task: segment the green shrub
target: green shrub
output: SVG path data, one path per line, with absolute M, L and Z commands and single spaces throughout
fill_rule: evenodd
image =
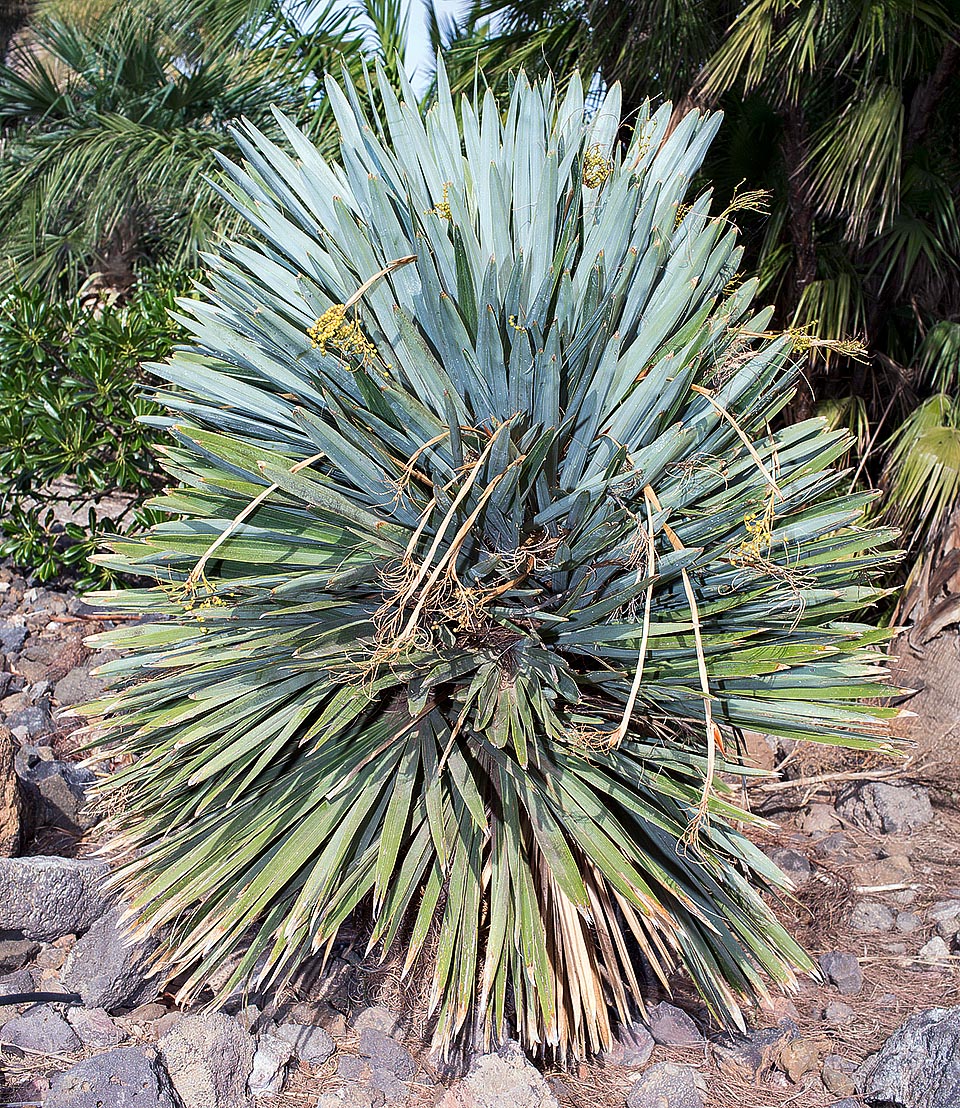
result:
M 527 1045 L 574 1056 L 606 1045 L 614 1022 L 637 1012 L 642 958 L 661 976 L 685 968 L 718 1018 L 740 1022 L 739 1001 L 812 966 L 761 896 L 788 881 L 741 829 L 756 822 L 736 805 L 740 729 L 867 747 L 883 736 L 890 711 L 863 703 L 884 691 L 880 633 L 850 619 L 879 594 L 869 582 L 890 536 L 861 525 L 865 498 L 837 492 L 843 478 L 830 468 L 847 443 L 817 420 L 770 430 L 795 388 L 790 336 L 767 335 L 769 312 L 750 309 L 755 283 L 735 280 L 741 252 L 728 216 L 710 217 L 710 195 L 684 198 L 720 121 L 691 111 L 669 135 L 670 106 L 640 113 L 631 142 L 621 149 L 618 90 L 589 118 L 576 80 L 563 101 L 518 77 L 504 115 L 492 95 L 454 107 L 441 72 L 437 104 L 422 118 L 409 91 L 401 104 L 380 77 L 383 117 L 365 114 L 353 89 L 329 88 L 341 132 L 342 166 L 328 165 L 298 130 L 285 126 L 292 157 L 249 126 L 239 135 L 247 169 L 230 168 L 230 190 L 258 241 L 226 248 L 213 264 L 205 300 L 188 306 L 195 345 L 156 370 L 176 388 L 161 397 L 177 419 L 165 465 L 180 485 L 152 503 L 170 518 L 98 557 L 101 565 L 153 578 L 110 602 L 168 618 L 100 640 L 126 653 L 107 667 L 117 686 L 104 701 L 110 750 L 133 758 L 105 787 L 126 800 L 115 827 L 128 859 L 118 877 L 163 943 L 162 965 L 189 996 L 238 953 L 231 981 L 277 982 L 307 954 L 328 947 L 355 909 L 372 917 L 371 947 L 431 977 L 438 1045 L 468 1035 L 496 1041 L 510 1028 Z
M 82 581 L 105 579 L 88 562 L 100 531 L 121 532 L 136 523 L 142 496 L 158 486 L 153 449 L 156 430 L 136 421 L 159 410 L 144 397 L 145 379 L 140 367 L 143 360 L 167 357 L 180 330 L 170 315 L 176 288 L 184 285 L 185 276 L 156 274 L 145 277 L 132 299 L 123 306 L 85 305 L 78 300 L 50 300 L 39 290 L 14 289 L 0 300 L 0 440 L 5 445 L 0 458 L 0 510 L 3 516 L 1 552 L 45 581 L 64 571 L 80 574 Z M 100 508 L 109 497 L 114 502 L 108 515 Z

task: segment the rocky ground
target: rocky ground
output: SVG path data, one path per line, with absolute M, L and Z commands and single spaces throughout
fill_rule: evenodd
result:
M 78 766 L 77 720 L 68 709 L 97 695 L 100 686 L 83 639 L 101 627 L 102 616 L 68 593 L 34 587 L 5 568 L 0 573 L 0 1107 L 129 1108 L 400 1108 L 768 1108 L 855 1108 L 960 1108 L 960 820 L 955 791 L 934 788 L 915 763 L 895 764 L 832 751 L 754 744 L 754 758 L 773 774 L 751 789 L 750 804 L 776 821 L 762 843 L 796 881 L 796 898 L 781 905 L 783 916 L 819 961 L 823 980 L 804 979 L 793 997 L 774 996 L 743 1037 L 722 1035 L 681 979 L 672 996 L 652 996 L 645 1019 L 626 1029 L 607 1056 L 570 1071 L 536 1069 L 514 1045 L 470 1060 L 465 1076 L 441 1071 L 425 1048 L 421 1000 L 345 940 L 324 969 L 311 965 L 281 997 L 237 997 L 221 1013 L 183 1010 L 145 974 L 152 947 L 124 936 L 118 903 L 102 891 L 106 865 L 94 856 L 98 815 L 85 805 L 92 771 Z

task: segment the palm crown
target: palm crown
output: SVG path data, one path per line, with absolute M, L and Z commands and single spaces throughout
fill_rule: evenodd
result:
M 432 974 L 437 1042 L 446 1047 L 465 1032 L 496 1040 L 510 1023 L 526 1044 L 577 1055 L 609 1043 L 612 1023 L 642 1004 L 638 968 L 645 960 L 661 978 L 683 966 L 720 1019 L 739 1021 L 738 996 L 762 994 L 765 974 L 786 985 L 811 964 L 760 896 L 787 880 L 742 832 L 729 784 L 741 728 L 827 742 L 873 744 L 891 711 L 860 703 L 884 692 L 876 632 L 848 619 L 877 595 L 869 581 L 887 535 L 860 526 L 864 497 L 834 494 L 845 439 L 816 420 L 770 430 L 792 392 L 791 337 L 767 335 L 768 312 L 752 312 L 753 283 L 736 279 L 740 250 L 728 213 L 712 218 L 709 193 L 683 202 L 719 120 L 693 111 L 669 132 L 670 107 L 642 111 L 628 146 L 618 147 L 618 89 L 588 116 L 578 79 L 562 97 L 517 77 L 504 112 L 492 94 L 454 106 L 441 68 L 436 103 L 425 116 L 379 75 L 378 113 L 364 108 L 352 87 L 327 86 L 341 134 L 341 164 L 328 163 L 295 127 L 281 119 L 291 154 L 247 124 L 238 136 L 246 167 L 225 162 L 227 194 L 254 234 L 210 261 L 209 289 L 183 307 L 194 344 L 157 369 L 174 438 L 165 464 L 178 485 L 155 503 L 172 518 L 100 557 L 111 566 L 154 578 L 154 586 L 110 595 L 109 602 L 166 618 L 101 639 L 126 654 L 105 667 L 117 686 L 100 706 L 115 749 L 136 756 L 106 787 L 125 796 L 121 842 L 137 849 L 118 879 L 134 887 L 144 923 L 164 930 L 164 966 L 189 995 L 238 951 L 232 980 L 275 981 L 333 938 L 358 907 L 372 912 L 371 946 Z

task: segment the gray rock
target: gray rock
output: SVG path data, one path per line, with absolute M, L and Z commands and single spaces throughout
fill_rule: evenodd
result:
M 456 1103 L 473 1108 L 559 1108 L 558 1102 L 541 1073 L 528 1061 L 519 1045 L 508 1041 L 497 1053 L 482 1055 L 476 1058 L 467 1076 L 453 1091 Z
M 779 847 L 769 850 L 769 857 L 783 872 L 789 876 L 794 884 L 798 886 L 808 880 L 811 874 L 811 866 L 809 860 L 798 852 L 789 848 Z
M 649 1060 L 655 1045 L 653 1037 L 641 1022 L 635 1022 L 620 1028 L 609 1049 L 602 1052 L 601 1057 L 606 1064 L 635 1067 L 644 1066 Z
M 87 1009 L 82 1007 L 70 1007 L 66 1013 L 67 1021 L 85 1046 L 97 1050 L 118 1046 L 123 1036 L 121 1031 L 104 1009 L 100 1008 Z
M 158 1043 L 159 1051 L 176 1091 L 186 1108 L 248 1108 L 247 1083 L 252 1071 L 255 1046 L 253 1037 L 234 1020 L 222 1013 L 211 1012 L 198 1015 L 185 1016 Z
M 353 1055 L 344 1054 L 339 1056 L 337 1064 L 337 1075 L 342 1079 L 349 1082 L 354 1082 L 359 1081 L 363 1073 L 366 1064 L 359 1058 Z
M 950 957 L 950 947 L 940 935 L 933 937 L 918 950 L 918 956 L 923 962 L 948 964 Z
M 783 1046 L 799 1037 L 798 1027 L 792 1019 L 783 1019 L 776 1027 L 759 1029 L 742 1034 L 723 1037 L 714 1043 L 714 1054 L 722 1068 L 739 1071 L 750 1077 L 755 1077 L 773 1068 Z
M 857 995 L 861 992 L 863 985 L 863 976 L 857 957 L 851 953 L 832 951 L 824 954 L 818 959 L 820 967 L 828 981 L 834 985 L 842 995 Z
M 122 1006 L 135 1006 L 154 999 L 159 994 L 157 978 L 147 978 L 147 961 L 158 946 L 154 937 L 133 938 L 127 927 L 119 923 L 123 908 L 117 907 L 98 919 L 77 942 L 68 956 L 60 978 L 67 989 L 79 993 L 85 1006 L 91 1008 L 113 1009 Z
M 42 700 L 39 704 L 28 706 L 9 714 L 5 722 L 10 731 L 22 743 L 47 735 L 56 730 L 52 715 L 46 702 Z
M 16 655 L 22 648 L 27 636 L 27 631 L 23 626 L 19 626 L 8 620 L 2 620 L 0 624 L 0 654 L 7 655 Z
M 910 934 L 919 929 L 922 925 L 922 921 L 919 915 L 915 913 L 906 911 L 902 911 L 897 913 L 895 924 L 897 930 L 904 934 Z
M 273 1033 L 267 1032 L 258 1035 L 256 1048 L 253 1057 L 252 1068 L 248 1081 L 248 1091 L 253 1097 L 278 1094 L 282 1089 L 288 1064 L 293 1054 L 293 1048 L 290 1043 Z
M 693 1066 L 662 1062 L 651 1066 L 634 1084 L 627 1098 L 627 1108 L 704 1108 L 707 1089 L 704 1077 Z
M 930 822 L 934 816 L 927 789 L 919 786 L 889 784 L 885 782 L 870 782 L 865 784 L 855 784 L 844 792 L 836 805 L 841 816 L 869 830 L 882 833 L 895 833 L 910 832 Z
M 868 1104 L 879 1104 L 886 1108 L 958 1108 L 960 1104 L 960 1007 L 948 1008 L 935 1008 L 913 1015 L 888 1038 L 880 1052 L 867 1060 L 859 1069 L 856 1076 L 857 1085 Z
M 50 1092 L 44 1103 L 46 1108 L 183 1108 L 175 1092 L 166 1073 L 157 1061 L 155 1051 L 134 1047 L 113 1049 L 85 1060 L 52 1078 Z
M 10 973 L 21 968 L 38 954 L 41 948 L 38 943 L 27 939 L 6 939 L 0 941 L 0 974 Z
M 681 1009 L 667 1002 L 663 1002 L 651 1007 L 648 1012 L 648 1025 L 651 1034 L 656 1043 L 669 1046 L 697 1045 L 705 1040 L 691 1017 Z
M 90 672 L 102 661 L 97 658 L 88 663 L 76 667 L 58 681 L 53 690 L 54 698 L 61 709 L 76 705 L 87 703 L 101 696 L 105 687 L 105 681 Z
M 355 1032 L 360 1033 L 368 1027 L 382 1032 L 390 1036 L 396 1031 L 399 1021 L 398 1016 L 386 1008 L 378 1005 L 365 1008 L 357 1012 L 351 1021 L 350 1025 Z
M 855 1018 L 855 1011 L 851 1006 L 841 1001 L 831 1001 L 826 1004 L 823 1011 L 823 1016 L 824 1020 L 836 1026 L 844 1026 L 852 1022 Z
M 39 856 L 11 859 L 0 858 L 0 929 L 21 931 L 27 938 L 44 941 L 52 941 L 65 935 L 85 932 L 109 907 L 109 898 L 102 888 L 110 870 L 105 863 L 56 857 Z
M 368 1081 L 368 1088 L 381 1093 L 386 1103 L 401 1103 L 406 1101 L 410 1091 L 405 1083 L 392 1073 L 386 1070 L 374 1069 Z
M 26 746 L 17 754 L 17 774 L 24 787 L 32 797 L 38 824 L 59 827 L 75 833 L 91 828 L 97 817 L 89 810 L 89 791 L 96 779 L 90 770 L 72 763 L 43 757 L 41 748 Z
M 402 1079 L 411 1078 L 416 1072 L 416 1063 L 408 1050 L 389 1036 L 372 1028 L 368 1028 L 360 1033 L 359 1055 L 367 1060 L 372 1070 L 386 1072 Z
M 294 1053 L 303 1061 L 315 1066 L 320 1065 L 328 1059 L 335 1049 L 332 1038 L 323 1028 L 292 1023 L 285 1023 L 277 1029 L 276 1034 L 291 1046 Z
M 67 1053 L 79 1050 L 83 1044 L 73 1029 L 51 1004 L 36 1004 L 20 1015 L 6 1023 L 0 1030 L 0 1043 L 43 1053 Z
M 960 900 L 952 899 L 938 902 L 928 910 L 928 916 L 935 923 L 937 935 L 947 940 L 952 940 L 960 931 Z
M 0 977 L 0 997 L 5 997 L 33 991 L 35 986 L 30 970 L 22 969 Z
M 874 901 L 861 901 L 855 905 L 850 918 L 850 925 L 853 930 L 866 933 L 875 932 L 885 932 L 891 930 L 894 925 L 895 919 L 894 913 L 884 904 Z

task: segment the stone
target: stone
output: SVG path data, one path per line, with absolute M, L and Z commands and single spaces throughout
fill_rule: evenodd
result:
M 908 883 L 913 875 L 913 868 L 909 858 L 901 853 L 869 862 L 857 864 L 853 871 L 855 881 L 862 891 L 868 891 L 875 888 Z
M 44 680 L 56 681 L 70 671 L 76 663 L 82 648 L 80 636 L 72 639 L 60 634 L 50 636 L 33 634 L 26 642 L 13 668 L 29 685 Z
M 408 1079 L 416 1073 L 417 1065 L 409 1051 L 398 1042 L 382 1032 L 372 1028 L 368 1028 L 360 1033 L 359 1053 L 361 1057 L 366 1059 L 372 1070 L 384 1071 L 402 1079 Z
M 783 1019 L 777 1027 L 759 1029 L 722 1038 L 714 1042 L 714 1054 L 721 1069 L 737 1071 L 748 1077 L 754 1078 L 771 1069 L 777 1062 L 783 1048 L 799 1036 L 797 1025 L 792 1019 Z
M 105 688 L 105 681 L 91 672 L 102 662 L 99 657 L 90 662 L 73 668 L 54 685 L 53 697 L 61 709 L 76 705 L 87 703 L 101 696 Z
M 41 948 L 37 942 L 27 939 L 5 939 L 0 941 L 0 974 L 6 974 L 22 968 L 26 963 L 30 961 L 40 952 Z
M 876 901 L 860 901 L 854 906 L 850 919 L 850 925 L 853 930 L 865 933 L 890 931 L 894 925 L 895 919 L 894 913 L 885 905 Z
M 276 1034 L 290 1045 L 297 1057 L 310 1065 L 319 1066 L 328 1059 L 334 1050 L 334 1044 L 332 1038 L 323 1028 L 292 1023 L 285 1023 L 277 1029 Z
M 769 851 L 769 857 L 783 872 L 789 876 L 795 886 L 801 885 L 811 877 L 811 866 L 809 860 L 798 852 L 789 848 L 778 847 Z
M 542 1108 L 559 1108 L 558 1102 L 542 1074 L 530 1063 L 517 1042 L 508 1041 L 498 1052 L 476 1057 L 467 1076 L 450 1090 L 446 1100 L 451 1108 Z
M 836 808 L 842 817 L 868 830 L 880 833 L 901 833 L 914 831 L 930 822 L 933 816 L 928 790 L 920 786 L 891 784 L 886 782 L 855 783 L 841 795 Z
M 851 1006 L 841 1001 L 831 1001 L 826 1004 L 823 1010 L 823 1019 L 830 1024 L 837 1026 L 844 1026 L 852 1022 L 855 1018 L 855 1011 Z
M 18 654 L 24 645 L 28 633 L 25 628 L 8 620 L 2 620 L 0 624 L 0 654 L 9 656 Z
M 0 997 L 8 997 L 24 993 L 28 993 L 34 990 L 34 982 L 29 970 L 23 969 L 1 976 L 0 978 Z
M 103 887 L 109 872 L 107 863 L 57 857 L 39 856 L 11 859 L 0 858 L 0 929 L 21 931 L 27 938 L 50 942 L 65 935 L 85 932 L 109 907 L 109 897 Z
M 627 1108 L 704 1108 L 707 1089 L 704 1077 L 693 1066 L 662 1062 L 652 1066 L 634 1083 L 627 1097 Z
M 353 1055 L 344 1054 L 338 1057 L 336 1074 L 342 1079 L 346 1081 L 355 1082 L 360 1080 L 365 1069 L 365 1063 L 359 1058 Z
M 293 1054 L 293 1046 L 284 1039 L 272 1033 L 266 1032 L 259 1035 L 253 1057 L 252 1068 L 248 1081 L 248 1091 L 253 1097 L 278 1095 L 282 1089 L 288 1064 Z
M 601 1053 L 601 1060 L 607 1064 L 632 1067 L 643 1067 L 649 1060 L 655 1045 L 653 1037 L 644 1025 L 637 1020 L 628 1025 L 620 1027 L 609 1048 Z
M 405 1083 L 392 1073 L 385 1070 L 376 1069 L 371 1072 L 367 1087 L 380 1093 L 386 1103 L 406 1102 L 410 1091 Z
M 89 1058 L 52 1077 L 50 1093 L 44 1103 L 46 1108 L 182 1108 L 167 1074 L 158 1063 L 155 1051 L 132 1047 L 115 1049 Z
M 853 1075 L 857 1068 L 853 1062 L 841 1056 L 829 1053 L 823 1060 L 821 1078 L 826 1089 L 835 1096 L 846 1097 L 854 1095 L 856 1091 L 856 1086 Z
M 0 727 L 0 857 L 15 857 L 20 851 L 25 837 L 25 807 L 24 800 L 16 772 L 13 739 L 9 730 L 5 727 Z
M 399 1021 L 397 1015 L 386 1008 L 378 1005 L 361 1009 L 354 1016 L 350 1024 L 351 1028 L 358 1034 L 368 1028 L 380 1031 L 387 1035 L 391 1035 L 396 1031 Z
M 42 701 L 37 704 L 27 706 L 8 715 L 5 721 L 6 726 L 21 744 L 47 735 L 55 730 L 54 721 L 46 701 Z
M 918 953 L 918 957 L 923 963 L 949 964 L 950 958 L 950 947 L 940 935 L 933 937 L 921 947 Z
M 901 911 L 896 914 L 895 925 L 896 929 L 903 934 L 911 934 L 919 929 L 922 925 L 921 917 L 915 913 L 907 911 Z
M 174 1028 L 159 1040 L 158 1047 L 172 1083 L 185 1108 L 248 1108 L 247 1083 L 253 1068 L 255 1045 L 254 1038 L 230 1017 L 217 1011 L 183 1017 Z
M 668 1046 L 698 1045 L 705 1040 L 694 1022 L 686 1012 L 668 1002 L 663 1002 L 651 1007 L 648 1012 L 648 1025 L 651 1034 L 656 1043 Z
M 857 1086 L 868 1104 L 880 1103 L 886 1108 L 958 1108 L 960 1104 L 960 1007 L 931 1009 L 912 1015 L 887 1039 L 880 1051 L 861 1066 L 856 1075 Z
M 118 1046 L 123 1036 L 121 1030 L 104 1009 L 96 1008 L 70 1007 L 66 1014 L 67 1021 L 85 1046 L 95 1050 L 100 1050 Z
M 951 899 L 935 903 L 928 911 L 928 917 L 934 922 L 937 934 L 947 940 L 952 940 L 960 931 L 960 900 Z
M 0 1043 L 42 1053 L 68 1053 L 80 1050 L 83 1044 L 74 1030 L 51 1004 L 35 1004 L 22 1014 L 7 1022 L 0 1030 Z
M 835 986 L 842 995 L 857 995 L 861 992 L 863 985 L 863 977 L 859 962 L 856 956 L 851 953 L 832 951 L 824 954 L 818 959 L 820 967 L 828 981 Z
M 78 941 L 68 956 L 61 977 L 64 987 L 80 994 L 85 1007 L 111 1009 L 123 1006 L 138 1005 L 154 999 L 159 992 L 157 979 L 148 977 L 148 960 L 159 944 L 153 936 L 132 938 L 128 926 L 120 923 L 123 907 L 116 907 L 98 919 Z
M 816 842 L 814 849 L 818 855 L 830 857 L 835 859 L 845 857 L 851 848 L 852 844 L 851 839 L 841 831 L 835 831 L 825 835 Z
M 27 746 L 22 749 L 17 758 L 17 770 L 20 781 L 33 798 L 38 825 L 58 827 L 76 834 L 90 828 L 97 819 L 89 806 L 89 791 L 96 779 L 90 770 L 68 762 L 43 758 L 40 748 Z
M 799 818 L 799 826 L 805 832 L 812 835 L 829 833 L 839 828 L 841 823 L 837 813 L 833 806 L 825 803 L 814 803 L 809 806 Z
M 779 1056 L 779 1065 L 793 1083 L 798 1083 L 804 1075 L 818 1068 L 821 1056 L 825 1048 L 825 1044 L 819 1041 L 802 1038 L 798 1038 L 784 1045 Z

